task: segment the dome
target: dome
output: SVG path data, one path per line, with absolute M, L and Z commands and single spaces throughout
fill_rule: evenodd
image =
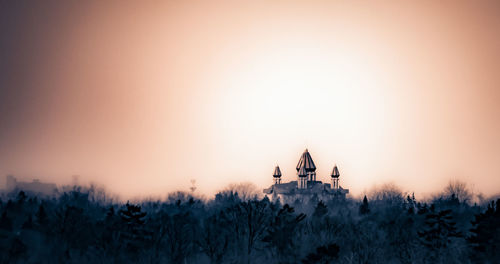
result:
M 273 176 L 274 177 L 278 178 L 282 176 L 279 166 L 276 166 L 274 171 Z
M 307 149 L 303 152 L 303 153 L 297 165 L 296 170 L 299 171 L 301 167 L 304 167 L 306 172 L 314 172 L 316 169 L 316 167 Z
M 307 172 L 304 166 L 303 166 L 299 169 L 298 174 L 298 176 L 301 177 L 307 177 Z
M 337 165 L 335 165 L 332 171 L 331 176 L 331 177 L 336 178 L 338 178 L 340 176 L 339 171 Z

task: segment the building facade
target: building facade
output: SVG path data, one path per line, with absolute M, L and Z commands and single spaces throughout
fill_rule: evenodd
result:
M 296 181 L 292 181 L 284 183 L 281 180 L 282 174 L 279 165 L 275 167 L 273 175 L 273 185 L 263 190 L 264 194 L 269 195 L 274 199 L 279 198 L 283 201 L 289 201 L 297 198 L 304 199 L 314 196 L 321 198 L 336 197 L 344 197 L 350 190 L 342 188 L 339 184 L 339 180 L 340 174 L 337 165 L 334 166 L 331 174 L 330 175 L 330 183 L 324 183 L 316 179 L 316 167 L 308 150 L 306 149 L 301 156 L 296 167 L 297 174 Z
M 16 191 L 16 190 L 34 194 L 39 194 L 50 195 L 54 194 L 57 190 L 56 184 L 50 183 L 46 183 L 42 182 L 35 178 L 32 182 L 27 182 L 19 181 L 12 175 L 7 175 L 6 180 L 6 192 Z

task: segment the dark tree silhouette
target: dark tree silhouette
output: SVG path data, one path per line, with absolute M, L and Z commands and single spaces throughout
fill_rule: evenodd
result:
M 319 218 L 324 216 L 328 213 L 328 209 L 326 205 L 322 202 L 324 201 L 319 201 L 316 207 L 315 208 L 313 215 L 313 217 Z
M 24 204 L 25 200 L 26 202 L 27 197 L 25 192 L 21 190 L 18 194 L 17 199 L 17 203 L 21 205 Z
M 123 223 L 125 227 L 125 231 L 122 236 L 122 238 L 126 246 L 127 251 L 134 257 L 140 251 L 141 247 L 141 243 L 143 243 L 145 239 L 146 233 L 144 228 L 146 212 L 141 212 L 141 206 L 137 205 L 132 205 L 127 202 L 125 211 L 120 209 L 119 214 Z
M 451 180 L 445 188 L 444 195 L 445 197 L 449 197 L 453 196 L 460 202 L 468 202 L 471 200 L 472 196 L 471 192 L 465 183 L 461 181 L 455 180 Z
M 166 249 L 168 258 L 171 263 L 185 263 L 187 258 L 193 254 L 195 249 L 197 232 L 198 230 L 198 222 L 189 211 L 185 212 L 182 212 L 166 217 L 166 237 L 167 245 Z
M 312 253 L 308 254 L 306 258 L 302 260 L 302 264 L 328 264 L 335 263 L 335 262 L 338 258 L 339 253 L 340 249 L 338 245 L 336 244 L 328 244 L 330 245 L 318 247 L 314 253 Z
M 13 263 L 20 262 L 23 258 L 24 260 L 27 250 L 27 246 L 18 238 L 16 237 L 11 240 L 10 244 L 10 248 L 8 250 L 7 263 Z
M 262 239 L 270 219 L 269 209 L 269 200 L 264 199 L 260 201 L 251 201 L 243 202 L 238 206 L 238 210 L 242 213 L 239 214 L 243 217 L 242 221 L 243 225 L 244 230 L 245 228 L 247 250 L 246 251 L 247 257 L 250 258 L 253 250 L 254 250 L 256 242 Z
M 408 209 L 408 214 L 413 214 L 415 213 L 415 209 L 417 205 L 416 204 L 416 200 L 414 194 L 412 194 L 412 196 L 407 195 L 407 198 L 406 205 Z
M 228 249 L 230 237 L 231 233 L 230 235 L 225 227 L 229 224 L 225 220 L 222 212 L 218 212 L 206 218 L 203 223 L 203 230 L 198 242 L 201 249 L 210 259 L 210 263 L 222 263 L 223 258 L 226 253 Z
M 136 205 L 106 202 L 89 189 L 75 188 L 52 197 L 35 196 L 17 191 L 0 196 L 4 203 L 0 203 L 0 263 L 210 263 L 336 263 L 472 263 L 499 263 L 499 215 L 500 201 L 486 205 L 472 205 L 459 201 L 455 195 L 435 197 L 430 207 L 425 202 L 416 200 L 413 195 L 403 195 L 390 185 L 388 190 L 378 188 L 373 200 L 364 199 L 361 203 L 354 198 L 296 197 L 293 208 L 276 200 L 247 198 L 243 200 L 234 192 L 219 193 L 215 198 L 201 201 L 183 192 L 178 192 L 163 201 L 148 200 Z M 470 231 L 468 239 L 464 239 L 461 235 L 465 230 Z M 342 245 L 340 250 L 332 245 Z
M 44 227 L 48 224 L 48 217 L 44 207 L 41 203 L 39 207 L 39 208 L 35 216 L 36 216 L 36 222 L 39 226 Z
M 370 210 L 368 200 L 366 196 L 366 194 L 363 199 L 362 203 L 359 208 L 359 212 L 362 216 L 363 215 L 370 213 Z
M 471 246 L 471 259 L 476 263 L 493 263 L 494 260 L 500 261 L 500 198 L 494 203 L 488 204 L 487 210 L 483 213 L 477 214 L 474 221 L 472 222 L 473 226 L 471 230 L 471 236 L 467 238 L 467 240 Z
M 96 242 L 95 246 L 99 252 L 105 256 L 114 256 L 118 255 L 120 250 L 122 246 L 121 230 L 125 229 L 125 225 L 120 216 L 116 214 L 113 206 L 110 206 L 108 209 L 104 220 L 97 223 L 97 227 L 100 227 L 98 232 L 99 236 Z
M 27 220 L 23 223 L 22 228 L 23 229 L 33 229 L 33 222 L 32 217 L 33 216 L 29 215 Z
M 7 216 L 7 212 L 4 211 L 0 219 L 0 229 L 6 230 L 7 231 L 12 231 L 12 220 Z
M 86 250 L 93 240 L 94 236 L 92 233 L 92 228 L 88 225 L 90 225 L 88 217 L 84 213 L 84 209 L 72 206 L 67 206 L 66 208 L 56 213 L 55 218 L 56 235 L 60 236 L 60 240 L 64 241 L 67 243 L 59 245 L 63 247 L 65 246 L 69 249 L 77 249 L 82 252 Z
M 453 218 L 451 215 L 451 210 L 447 209 L 436 212 L 436 211 L 432 205 L 430 212 L 426 216 L 425 226 L 423 230 L 417 233 L 421 239 L 422 244 L 429 249 L 432 253 L 430 257 L 434 261 L 438 261 L 442 256 L 442 250 L 448 247 L 452 242 L 452 238 L 458 238 L 463 235 L 457 231 L 456 224 L 453 220 Z
M 299 225 L 306 217 L 304 213 L 296 214 L 294 213 L 294 209 L 287 204 L 285 204 L 278 212 L 274 219 L 270 224 L 269 228 L 266 235 L 263 239 L 264 242 L 268 244 L 271 254 L 277 259 L 279 263 L 287 263 L 292 262 L 297 257 L 296 252 L 297 243 L 295 242 L 295 238 L 297 230 L 300 226 Z

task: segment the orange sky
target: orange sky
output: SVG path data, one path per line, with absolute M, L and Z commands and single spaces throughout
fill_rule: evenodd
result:
M 377 184 L 394 182 L 405 190 L 423 194 L 441 190 L 449 179 L 466 180 L 476 192 L 492 194 L 500 192 L 500 74 L 500 5 L 494 1 L 448 2 L 420 1 L 414 4 L 397 1 L 335 1 L 163 2 L 69 3 L 65 0 L 42 3 L 16 1 L 0 4 L 0 90 L 0 175 L 11 173 L 22 178 L 69 183 L 75 173 L 85 182 L 92 181 L 105 185 L 110 191 L 126 196 L 159 195 L 179 189 L 187 190 L 191 179 L 196 179 L 199 192 L 210 195 L 230 182 L 250 181 L 263 188 L 271 184 L 274 165 L 280 164 L 284 181 L 295 180 L 295 166 L 303 150 L 308 148 L 318 168 L 318 179 L 326 181 L 335 162 L 340 167 L 340 184 L 356 195 Z

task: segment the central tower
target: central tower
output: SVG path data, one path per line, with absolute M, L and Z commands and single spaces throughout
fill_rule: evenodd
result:
M 316 167 L 312 159 L 310 154 L 307 149 L 306 149 L 301 156 L 298 163 L 296 167 L 297 173 L 300 179 L 299 171 L 301 170 L 302 166 L 303 167 L 305 171 L 307 177 L 307 181 L 316 181 Z

